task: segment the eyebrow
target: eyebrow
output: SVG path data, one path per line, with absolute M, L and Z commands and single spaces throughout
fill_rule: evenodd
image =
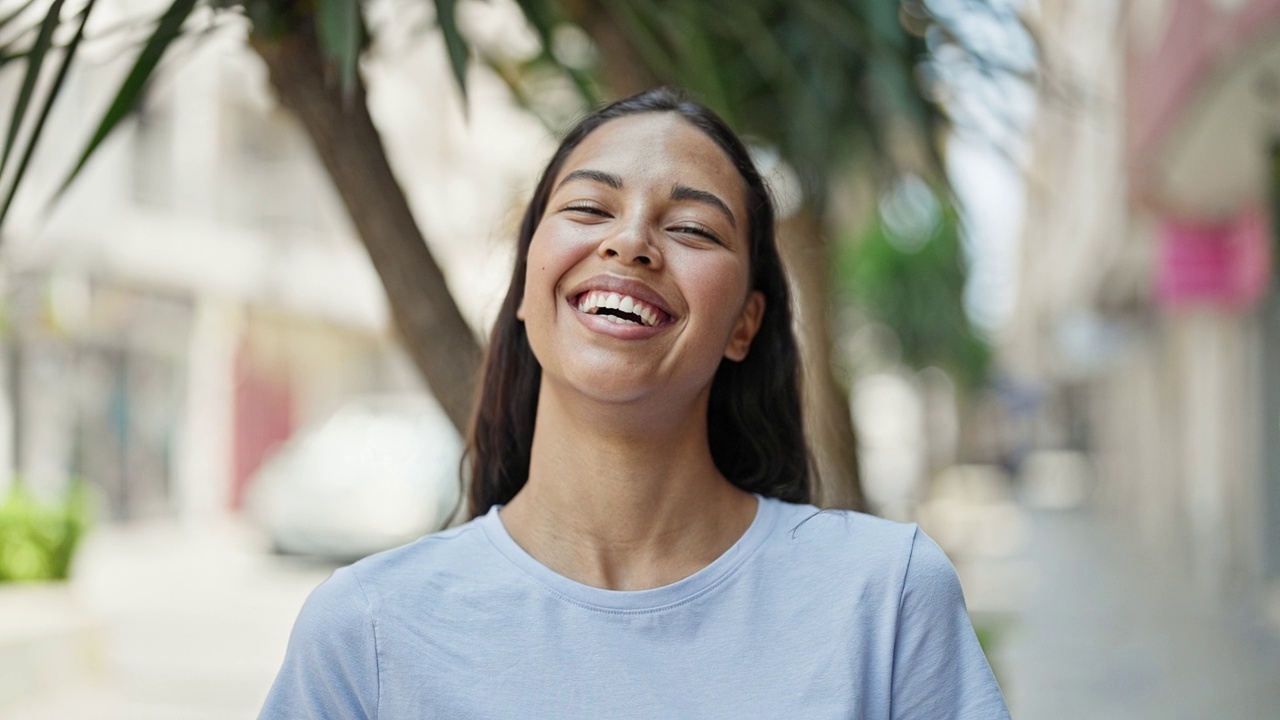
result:
M 584 169 L 579 169 L 571 172 L 563 178 L 557 186 L 557 189 L 572 181 L 579 180 L 588 180 L 603 184 L 615 189 L 621 189 L 623 185 L 621 177 L 617 175 L 598 170 Z
M 726 203 L 713 193 L 683 185 L 678 184 L 673 187 L 670 198 L 674 201 L 693 201 L 707 204 L 719 210 L 728 220 L 731 226 L 736 228 L 736 219 Z
M 672 189 L 670 199 L 674 201 L 692 201 L 702 203 L 714 207 L 726 217 L 732 227 L 737 228 L 736 219 L 728 206 L 721 198 L 710 192 L 681 184 L 675 184 Z M 596 182 L 617 190 L 623 189 L 623 181 L 621 177 L 615 174 L 591 169 L 578 169 L 567 174 L 557 185 L 557 190 L 569 182 L 585 180 Z

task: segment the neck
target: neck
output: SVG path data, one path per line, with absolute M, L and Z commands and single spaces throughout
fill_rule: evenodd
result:
M 686 407 L 662 412 L 642 407 L 598 403 L 578 397 L 569 398 L 545 381 L 540 396 L 527 483 L 500 514 L 512 538 L 539 561 L 561 574 L 585 584 L 613 589 L 640 589 L 670 584 L 708 565 L 739 538 L 754 517 L 756 500 L 724 479 L 711 458 L 706 429 L 706 392 Z

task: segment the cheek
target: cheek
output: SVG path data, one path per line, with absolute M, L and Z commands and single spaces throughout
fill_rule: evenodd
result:
M 556 304 L 559 300 L 560 285 L 568 274 L 590 249 L 588 245 L 557 229 L 555 221 L 549 218 L 540 225 L 530 243 L 526 258 L 525 281 L 517 316 L 528 324 L 537 325 L 554 313 Z
M 532 302 L 536 302 L 542 293 L 546 292 L 550 271 L 555 263 L 555 257 L 547 251 L 552 249 L 546 239 L 535 235 L 531 243 L 526 260 L 525 283 L 522 305 L 527 307 Z M 555 282 L 553 277 L 550 282 Z
M 539 227 L 532 238 L 527 256 L 526 291 L 530 290 L 532 282 L 535 278 L 544 283 L 549 278 L 553 283 L 590 252 L 594 245 L 586 229 L 559 222 L 554 218 L 547 218 Z
M 547 294 L 545 271 L 545 264 L 540 262 L 538 258 L 531 255 L 528 259 L 528 264 L 526 268 L 524 287 L 517 310 L 517 317 L 524 322 L 536 322 L 544 312 L 545 298 Z
M 747 293 L 748 280 L 746 269 L 739 263 L 733 260 L 728 260 L 706 268 L 691 277 L 688 285 L 696 294 L 696 301 L 700 307 L 713 309 L 711 315 L 718 318 L 720 326 L 731 327 L 735 322 Z

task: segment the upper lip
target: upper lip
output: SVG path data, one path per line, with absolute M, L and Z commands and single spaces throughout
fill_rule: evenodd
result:
M 646 303 L 660 310 L 669 317 L 674 318 L 675 314 L 671 309 L 670 304 L 657 292 L 644 283 L 636 279 L 606 274 L 601 274 L 584 281 L 575 286 L 569 293 L 569 298 L 575 302 L 584 293 L 590 291 L 603 291 L 626 295 Z

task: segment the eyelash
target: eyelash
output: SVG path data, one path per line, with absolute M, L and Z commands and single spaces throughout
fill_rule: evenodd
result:
M 608 215 L 604 210 L 597 206 L 594 205 L 578 204 L 576 205 L 570 205 L 563 208 L 564 211 L 572 211 L 583 212 L 604 217 Z
M 722 245 L 724 244 L 718 236 L 709 230 L 698 225 L 689 224 L 674 227 L 673 230 L 682 232 L 686 232 L 703 237 L 716 243 Z
M 687 224 L 670 228 L 674 231 L 696 235 L 721 245 L 725 244 L 716 234 L 702 226 L 694 224 Z M 601 217 L 609 217 L 608 213 L 601 208 L 594 205 L 580 204 L 564 206 L 563 211 L 581 212 Z

